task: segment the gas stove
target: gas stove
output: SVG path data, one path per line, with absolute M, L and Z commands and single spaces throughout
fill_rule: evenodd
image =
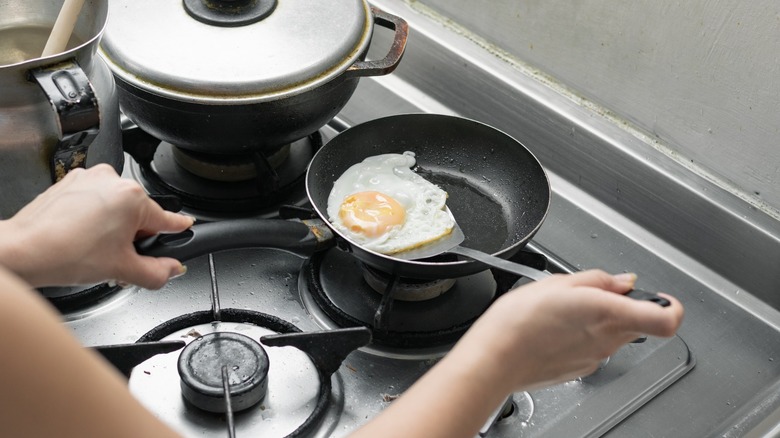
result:
M 644 136 L 593 102 L 587 102 L 551 78 L 423 7 L 424 2 L 374 0 L 374 4 L 409 21 L 411 32 L 404 60 L 394 74 L 383 78 L 364 78 L 338 117 L 342 124 L 323 128 L 323 142 L 345 127 L 392 114 L 423 112 L 460 115 L 490 124 L 518 139 L 538 157 L 550 177 L 552 196 L 549 215 L 526 250 L 546 255 L 548 270 L 561 272 L 596 267 L 611 272 L 637 272 L 642 289 L 667 291 L 681 300 L 687 312 L 678 336 L 666 340 L 652 339 L 622 348 L 594 375 L 539 391 L 515 394 L 486 427 L 486 436 L 712 436 L 741 437 L 776 436 L 780 395 L 780 313 L 776 298 L 777 276 L 771 275 L 777 253 L 777 224 L 657 149 L 651 132 Z M 273 249 L 243 249 L 212 255 L 188 261 L 189 273 L 158 291 L 114 288 L 102 285 L 82 291 L 58 290 L 56 302 L 76 335 L 88 346 L 133 343 L 165 322 L 214 315 L 212 295 L 218 290 L 222 323 L 194 323 L 168 335 L 173 341 L 149 349 L 157 355 L 127 371 L 133 393 L 176 428 L 197 436 L 226 436 L 228 416 L 184 405 L 177 368 L 182 342 L 189 344 L 216 328 L 246 334 L 243 324 L 228 320 L 238 312 L 258 313 L 305 333 L 333 332 L 346 323 L 336 310 L 344 306 L 342 296 L 308 290 L 314 275 L 333 275 L 316 260 L 307 260 Z M 303 436 L 344 436 L 386 407 L 449 349 L 448 343 L 458 336 L 458 328 L 442 338 L 425 340 L 432 344 L 395 345 L 373 332 L 371 343 L 346 353 L 330 380 L 327 407 Z M 247 337 L 263 345 L 269 360 L 267 393 L 255 408 L 234 412 L 236 436 L 249 435 L 248 427 L 264 427 L 262 436 L 284 436 L 304 424 L 317 408 L 313 388 L 324 380 L 314 378 L 313 361 L 294 347 L 271 347 L 266 328 L 251 329 Z M 283 200 L 252 214 L 262 217 L 275 217 L 281 203 L 305 207 L 305 195 L 286 194 Z M 373 322 L 376 314 L 365 310 L 382 298 L 370 285 L 367 307 L 350 308 L 358 320 Z M 290 360 L 298 363 L 301 378 L 293 382 L 272 383 Z M 496 281 L 496 293 L 511 286 L 513 279 L 490 274 L 486 282 Z M 129 159 L 124 175 L 141 180 L 138 164 Z M 336 252 L 322 255 L 325 267 L 343 264 Z M 420 321 L 392 316 L 384 322 L 400 332 L 399 324 Z M 362 289 L 371 280 L 350 275 L 351 286 Z M 232 215 L 195 212 L 206 220 L 218 220 Z M 380 32 L 375 35 L 378 50 L 391 39 Z M 172 404 L 157 407 L 158 398 Z
M 158 417 L 186 436 L 343 437 L 378 414 L 446 354 L 453 344 L 500 294 L 527 280 L 491 269 L 454 280 L 419 281 L 400 278 L 394 301 L 383 295 L 389 279 L 367 267 L 343 250 L 332 248 L 306 259 L 275 249 L 228 250 L 187 261 L 188 274 L 170 282 L 160 291 L 110 288 L 63 310 L 67 323 L 86 346 L 98 346 L 102 352 L 113 349 L 152 348 L 151 352 L 120 369 L 127 374 L 130 391 Z M 696 361 L 680 336 L 667 339 L 642 339 L 619 350 L 592 375 L 542 390 L 516 393 L 488 420 L 480 435 L 490 437 L 601 436 L 688 372 Z M 575 265 L 533 241 L 512 260 L 552 272 L 574 272 Z M 148 164 L 128 159 L 124 176 L 140 181 L 151 193 L 162 194 L 159 182 L 150 181 Z M 219 220 L 230 212 L 211 213 L 185 203 L 182 210 L 203 220 Z M 338 119 L 318 133 L 325 143 L 348 125 Z M 225 397 L 224 382 L 248 386 Z M 265 218 L 275 206 L 270 205 L 249 214 Z M 305 209 L 295 190 L 290 190 L 287 199 Z M 410 301 L 402 299 L 405 292 L 426 300 Z M 153 152 L 167 161 L 168 147 Z

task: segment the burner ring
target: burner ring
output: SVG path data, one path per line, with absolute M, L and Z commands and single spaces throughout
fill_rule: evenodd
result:
M 228 376 L 228 389 L 233 410 L 237 412 L 250 408 L 264 399 L 267 392 L 268 382 L 269 358 L 262 346 L 251 338 L 238 333 L 222 332 L 205 334 L 194 340 L 184 348 L 179 357 L 178 368 L 181 379 L 182 396 L 194 406 L 209 412 L 226 413 L 222 368 L 227 366 Z
M 226 308 L 221 310 L 221 322 L 247 323 L 257 325 L 281 333 L 297 333 L 301 331 L 298 327 L 280 318 L 259 312 L 244 309 Z M 213 313 L 209 311 L 200 311 L 182 315 L 162 323 L 141 336 L 137 342 L 147 342 L 158 341 L 178 331 L 194 326 L 214 322 Z M 284 438 L 297 438 L 307 436 L 322 420 L 326 414 L 332 389 L 331 377 L 325 375 L 322 369 L 316 367 L 321 384 L 315 408 L 308 418 L 296 429 Z
M 241 155 L 208 155 L 173 147 L 172 154 L 174 161 L 184 169 L 199 177 L 214 181 L 229 182 L 237 182 L 257 179 L 259 172 L 251 154 Z M 265 157 L 271 168 L 276 169 L 280 167 L 290 155 L 290 145 L 287 144 Z

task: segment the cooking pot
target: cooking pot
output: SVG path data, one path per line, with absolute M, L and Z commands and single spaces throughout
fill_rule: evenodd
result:
M 119 172 L 123 164 L 119 110 L 113 77 L 105 63 L 95 55 L 108 15 L 108 0 L 86 0 L 65 52 L 41 58 L 41 53 L 62 5 L 62 0 L 30 0 L 24 1 L 0 0 L 0 187 L 0 219 L 7 219 L 73 168 L 91 166 L 98 163 L 109 163 Z
M 99 51 L 116 77 L 122 112 L 144 131 L 161 140 L 187 150 L 212 154 L 241 154 L 259 151 L 270 151 L 313 133 L 335 116 L 348 101 L 362 76 L 384 75 L 393 71 L 401 60 L 407 39 L 408 27 L 405 21 L 371 6 L 364 0 L 309 1 L 305 0 L 195 0 L 173 1 L 145 0 L 112 0 L 110 6 L 113 14 Z M 375 24 L 393 30 L 395 34 L 391 48 L 382 60 L 365 61 Z

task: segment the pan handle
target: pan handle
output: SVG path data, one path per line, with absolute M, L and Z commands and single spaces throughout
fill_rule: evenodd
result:
M 448 252 L 481 262 L 491 267 L 538 281 L 539 281 L 552 275 L 548 272 L 542 271 L 517 263 L 512 262 L 486 253 L 461 246 L 457 246 L 450 249 Z M 668 307 L 671 303 L 666 299 L 654 293 L 637 289 L 633 289 L 624 295 L 634 299 L 654 302 L 663 307 Z
M 247 248 L 274 248 L 288 251 L 302 257 L 307 257 L 318 251 L 331 247 L 335 244 L 332 232 L 324 222 L 319 219 L 300 221 L 273 219 L 239 219 L 197 224 L 184 232 L 172 234 L 161 234 L 137 241 L 134 246 L 139 254 L 157 257 L 171 257 L 183 261 L 211 253 L 225 250 Z

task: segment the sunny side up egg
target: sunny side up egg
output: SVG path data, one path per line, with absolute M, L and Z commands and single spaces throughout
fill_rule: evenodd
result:
M 327 211 L 334 228 L 358 245 L 382 254 L 392 254 L 415 248 L 438 239 L 450 233 L 454 225 L 453 219 L 444 209 L 448 193 L 411 170 L 416 162 L 414 152 L 405 152 L 401 154 L 386 154 L 369 157 L 360 163 L 353 165 L 336 180 L 328 199 Z

